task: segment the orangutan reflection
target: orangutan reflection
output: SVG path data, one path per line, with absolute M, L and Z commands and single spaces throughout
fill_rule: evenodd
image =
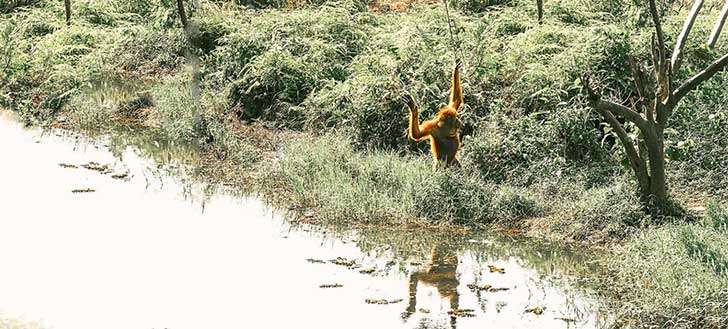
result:
M 441 298 L 449 299 L 450 309 L 458 309 L 459 305 L 459 295 L 457 289 L 459 282 L 457 276 L 458 257 L 456 251 L 441 245 L 437 245 L 432 249 L 429 261 L 425 269 L 411 273 L 409 279 L 409 302 L 405 312 L 402 315 L 404 321 L 417 311 L 417 289 L 419 284 L 436 288 Z M 452 329 L 456 328 L 456 317 L 451 316 L 450 321 Z

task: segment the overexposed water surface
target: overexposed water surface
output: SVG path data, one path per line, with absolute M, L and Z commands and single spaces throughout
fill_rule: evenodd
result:
M 186 182 L 176 168 L 187 168 L 176 160 L 194 161 L 194 151 L 180 147 L 169 147 L 158 141 L 116 137 L 91 140 L 59 130 L 24 129 L 8 112 L 0 112 L 0 309 L 0 328 L 112 329 L 299 328 L 598 328 L 608 324 L 598 302 L 579 286 L 577 276 L 589 272 L 588 257 L 531 242 L 484 235 L 454 236 L 440 233 L 369 230 L 355 232 L 339 230 L 335 233 L 310 225 L 292 224 L 256 199 L 217 194 L 206 196 L 203 185 Z M 109 166 L 105 173 L 83 168 L 65 168 L 58 164 L 81 165 L 91 162 Z M 499 291 L 471 290 L 469 284 L 508 289 Z M 451 317 L 447 312 L 454 308 L 465 309 L 463 317 Z M 543 307 L 541 316 L 525 311 L 534 307 Z M 505 269 L 505 273 L 490 272 L 489 265 Z M 367 299 L 391 302 L 385 305 L 366 303 Z M 329 262 L 338 257 L 346 266 Z M 111 178 L 126 173 L 127 178 Z M 90 189 L 95 192 L 71 192 Z

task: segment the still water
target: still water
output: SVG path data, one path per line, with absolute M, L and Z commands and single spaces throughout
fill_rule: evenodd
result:
M 455 234 L 415 231 L 330 229 L 292 222 L 256 198 L 209 192 L 208 188 L 185 178 L 195 161 L 195 151 L 130 133 L 90 139 L 60 130 L 25 129 L 6 112 L 0 113 L 0 328 L 112 329 L 285 328 L 598 328 L 607 327 L 610 318 L 590 292 L 580 286 L 579 279 L 592 271 L 588 255 L 525 240 L 485 234 Z M 454 309 L 461 310 L 455 317 L 447 313 Z M 541 309 L 540 315 L 525 310 Z M 90 169 L 79 166 L 93 162 Z

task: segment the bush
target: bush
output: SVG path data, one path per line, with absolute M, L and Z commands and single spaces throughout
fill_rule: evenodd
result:
M 117 42 L 106 51 L 104 61 L 109 64 L 106 69 L 121 74 L 134 75 L 142 77 L 167 75 L 179 68 L 185 60 L 185 36 L 181 30 L 162 32 L 135 27 L 120 31 Z
M 452 8 L 458 9 L 466 13 L 481 13 L 490 10 L 494 10 L 493 6 L 494 7 L 499 6 L 506 6 L 513 5 L 520 1 L 510 0 L 454 0 L 450 2 Z
M 214 51 L 212 61 L 221 73 L 209 82 L 211 86 L 226 85 L 228 81 L 233 81 L 229 90 L 230 107 L 235 108 L 242 119 L 277 119 L 292 126 L 302 125 L 300 117 L 288 118 L 287 109 L 300 103 L 314 90 L 333 80 L 343 81 L 347 76 L 346 65 L 360 50 L 364 43 L 365 32 L 359 22 L 360 18 L 345 9 L 324 6 L 319 8 L 288 12 L 269 12 L 250 14 L 249 22 L 238 27 L 239 31 L 221 40 L 222 46 Z
M 599 131 L 593 128 L 594 115 L 585 109 L 561 109 L 548 120 L 539 114 L 524 116 L 517 120 L 513 120 L 500 116 L 493 116 L 492 121 L 485 123 L 473 136 L 466 139 L 462 157 L 466 166 L 478 170 L 485 179 L 497 183 L 506 182 L 520 186 L 527 186 L 540 181 L 545 177 L 588 170 L 595 173 L 588 183 L 603 183 L 605 176 L 610 177 L 615 171 L 617 163 L 610 163 L 608 150 L 599 143 Z M 592 163 L 602 163 L 601 168 L 593 168 Z
M 710 197 L 728 198 L 728 191 L 725 187 L 728 183 L 728 130 L 724 128 L 728 122 L 728 94 L 724 93 L 728 85 L 728 74 L 723 73 L 715 77 L 704 85 L 702 89 L 686 97 L 685 103 L 676 109 L 673 118 L 673 130 L 669 130 L 666 145 L 666 153 L 671 161 L 668 161 L 668 173 L 674 180 L 671 186 L 680 193 L 691 195 L 700 194 Z
M 0 14 L 5 14 L 10 13 L 23 7 L 37 6 L 43 3 L 41 0 L 3 0 L 0 4 Z
M 431 24 L 437 21 L 446 22 L 442 6 L 417 7 L 411 16 L 404 18 L 386 16 L 377 20 L 372 32 L 376 37 L 368 42 L 368 50 L 357 55 L 348 66 L 348 77 L 343 81 L 332 81 L 307 98 L 300 107 L 308 120 L 307 127 L 316 130 L 331 128 L 347 128 L 354 134 L 356 144 L 361 147 L 400 148 L 407 144 L 405 131 L 407 126 L 406 113 L 400 100 L 401 93 L 407 92 L 414 95 L 421 108 L 421 119 L 430 119 L 439 109 L 438 104 L 446 100 L 449 92 L 452 63 L 446 24 Z M 467 17 L 457 16 L 457 24 L 472 24 Z M 465 81 L 467 89 L 469 81 Z

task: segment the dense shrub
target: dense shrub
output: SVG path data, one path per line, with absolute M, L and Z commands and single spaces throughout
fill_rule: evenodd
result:
M 119 32 L 118 39 L 104 54 L 109 69 L 122 74 L 133 74 L 141 77 L 148 76 L 156 76 L 170 73 L 179 67 L 185 60 L 185 37 L 181 30 L 177 31 L 161 32 L 139 28 L 129 28 Z
M 42 0 L 3 0 L 0 4 L 0 14 L 6 14 L 24 7 L 35 6 L 42 4 Z
M 324 6 L 317 9 L 287 12 L 248 13 L 248 23 L 238 26 L 237 31 L 221 40 L 222 46 L 214 51 L 212 61 L 221 73 L 208 83 L 212 85 L 230 85 L 229 90 L 230 107 L 235 108 L 242 119 L 253 119 L 262 118 L 270 120 L 278 119 L 291 126 L 302 125 L 300 117 L 288 118 L 288 109 L 300 103 L 313 91 L 330 81 L 341 81 L 347 77 L 346 65 L 362 48 L 366 34 L 361 25 L 362 18 L 355 15 L 346 9 Z
M 493 117 L 489 123 L 484 123 L 475 135 L 466 139 L 462 157 L 466 166 L 478 170 L 485 179 L 495 182 L 508 182 L 519 185 L 526 186 L 542 180 L 546 176 L 565 174 L 580 168 L 587 168 L 591 171 L 607 174 L 614 171 L 616 164 L 609 159 L 609 153 L 600 143 L 599 131 L 592 125 L 594 115 L 585 109 L 563 109 L 548 120 L 538 113 L 522 117 L 518 120 L 513 120 L 503 117 Z M 601 168 L 592 168 L 593 163 L 602 163 Z
M 553 210 L 555 224 L 549 230 L 576 241 L 585 241 L 593 243 L 601 243 L 621 240 L 641 227 L 649 223 L 649 217 L 645 215 L 642 205 L 632 187 L 632 182 L 621 180 L 616 184 L 612 186 L 586 189 L 574 184 L 565 184 L 558 189 L 563 189 L 565 194 L 558 197 L 560 201 Z

